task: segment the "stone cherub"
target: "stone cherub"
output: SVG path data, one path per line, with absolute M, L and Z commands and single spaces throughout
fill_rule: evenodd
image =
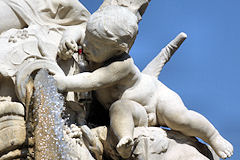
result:
M 116 6 L 107 6 L 93 14 L 88 21 L 83 46 L 84 52 L 88 60 L 93 63 L 98 64 L 98 68 L 91 72 L 86 72 L 71 76 L 54 75 L 55 80 L 56 79 L 59 90 L 66 91 L 74 91 L 83 92 L 92 90 L 96 90 L 98 100 L 109 110 L 110 118 L 110 126 L 118 141 L 116 148 L 121 157 L 126 158 L 130 157 L 133 144 L 133 130 L 135 126 L 167 126 L 172 129 L 181 132 L 186 135 L 199 137 L 210 145 L 221 158 L 225 158 L 230 157 L 233 153 L 233 147 L 228 141 L 224 139 L 209 121 L 205 117 L 198 113 L 187 109 L 178 95 L 162 83 L 154 76 L 141 73 L 135 65 L 133 59 L 128 55 L 129 50 L 133 44 L 138 32 L 137 16 L 124 7 Z M 70 50 L 76 49 L 74 43 L 64 47 Z M 147 74 L 148 67 L 145 71 Z

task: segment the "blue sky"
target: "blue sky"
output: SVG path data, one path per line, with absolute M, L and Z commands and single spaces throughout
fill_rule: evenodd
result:
M 238 100 L 240 100 L 240 52 L 238 47 L 240 46 L 240 0 L 203 0 L 199 1 L 185 0 L 152 0 L 139 25 L 139 33 L 130 54 L 134 59 L 137 66 L 142 70 L 159 52 L 163 47 L 179 33 L 183 31 L 189 36 L 180 48 L 166 65 L 161 73 L 159 79 L 170 88 L 178 93 L 182 98 L 185 104 L 188 108 L 196 111 L 208 118 L 224 137 L 230 141 L 234 146 L 234 156 L 230 159 L 235 160 L 240 159 L 240 104 Z M 92 14 L 99 6 L 103 2 L 100 0 L 80 0 Z

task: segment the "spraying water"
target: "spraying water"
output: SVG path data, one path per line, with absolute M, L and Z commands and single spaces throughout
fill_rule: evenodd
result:
M 64 141 L 63 130 L 64 125 L 65 121 L 63 120 L 61 115 L 64 109 L 64 102 L 63 98 L 57 91 L 56 83 L 53 77 L 48 74 L 47 70 L 41 69 L 36 76 L 34 82 L 35 91 L 34 94 L 35 99 L 34 106 L 34 110 L 33 110 L 35 121 L 35 128 L 34 132 L 35 140 L 35 156 L 36 160 L 69 160 L 68 155 L 68 149 L 66 141 Z

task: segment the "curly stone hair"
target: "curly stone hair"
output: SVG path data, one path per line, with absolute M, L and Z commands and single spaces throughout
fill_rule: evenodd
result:
M 136 36 L 138 32 L 138 20 L 136 15 L 128 9 L 124 7 L 111 5 L 103 8 L 97 11 L 93 14 L 91 15 L 89 20 L 88 20 L 86 32 L 93 35 L 95 37 L 105 41 L 109 42 L 120 50 L 128 53 L 134 42 L 136 38 Z

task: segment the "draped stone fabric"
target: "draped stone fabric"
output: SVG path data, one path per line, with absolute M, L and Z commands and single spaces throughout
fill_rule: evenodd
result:
M 20 68 L 28 63 L 27 61 L 33 61 L 33 59 L 45 59 L 55 61 L 57 54 L 57 48 L 60 41 L 62 37 L 63 32 L 72 26 L 76 25 L 83 30 L 85 30 L 87 21 L 90 15 L 91 15 L 85 7 L 77 0 L 0 0 L 4 2 L 11 7 L 16 14 L 28 25 L 28 28 L 22 29 L 11 29 L 5 32 L 0 35 L 0 57 L 1 55 L 0 64 L 0 73 L 4 76 L 14 76 Z
M 86 22 L 90 14 L 86 8 L 77 0 L 1 0 L 8 4 L 28 25 L 34 24 L 47 25 L 45 24 L 52 25 L 60 25 L 67 26 L 79 24 Z

